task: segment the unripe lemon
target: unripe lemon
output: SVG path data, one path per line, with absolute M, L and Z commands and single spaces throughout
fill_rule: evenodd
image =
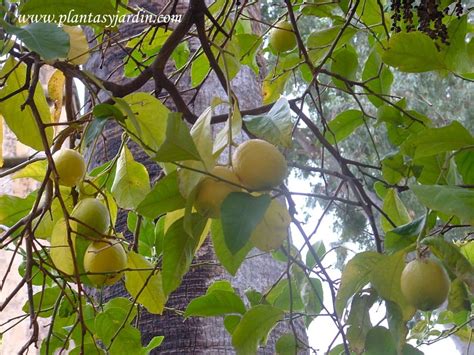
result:
M 259 223 L 251 235 L 250 239 L 254 246 L 263 251 L 268 252 L 279 248 L 284 242 L 288 234 L 288 228 L 291 222 L 291 218 L 285 205 L 284 205 L 277 200 L 273 199 L 266 211 L 263 218 Z
M 99 239 L 103 238 L 104 233 L 106 233 L 110 225 L 110 220 L 108 211 L 105 205 L 95 198 L 87 198 L 78 202 L 71 214 L 71 217 L 79 221 L 71 220 L 71 227 L 73 231 L 77 233 L 77 234 L 86 238 Z
M 285 52 L 291 50 L 296 46 L 297 42 L 295 34 L 294 35 L 292 24 L 289 22 L 282 20 L 276 24 L 274 28 L 270 32 L 270 44 L 273 49 L 277 53 Z
M 407 301 L 419 310 L 428 311 L 438 308 L 447 298 L 450 286 L 450 280 L 444 268 L 437 262 L 431 259 L 416 259 L 407 264 L 404 269 L 401 276 L 401 290 Z
M 84 270 L 88 273 L 102 273 L 100 274 L 87 274 L 88 278 L 94 286 L 111 285 L 121 279 L 123 273 L 119 271 L 126 267 L 127 263 L 127 255 L 121 244 L 115 241 L 105 242 L 99 241 L 101 242 L 92 242 L 87 249 L 84 256 Z
M 85 162 L 83 156 L 79 153 L 74 150 L 70 149 L 61 149 L 53 154 L 53 158 L 58 177 L 59 184 L 65 186 L 72 187 L 78 184 L 82 179 L 85 174 L 86 168 Z
M 285 158 L 275 146 L 265 141 L 258 139 L 253 139 L 242 143 L 235 151 L 232 158 L 234 171 L 244 186 L 252 190 L 263 190 L 275 187 L 282 183 L 287 174 L 287 164 Z
M 216 166 L 210 173 L 222 179 L 221 181 L 213 177 L 207 177 L 201 181 L 198 187 L 196 198 L 194 205 L 197 211 L 204 216 L 211 218 L 219 218 L 221 205 L 225 198 L 232 192 L 237 192 L 241 190 L 238 186 L 225 182 L 228 181 L 238 185 L 241 184 L 238 178 L 230 167 Z
M 67 275 L 73 275 L 75 270 L 74 267 L 74 254 L 72 250 L 68 241 L 68 237 L 66 221 L 62 219 L 55 224 L 51 234 L 50 247 L 50 256 L 55 268 Z M 72 232 L 70 236 L 72 247 L 75 248 L 75 236 Z

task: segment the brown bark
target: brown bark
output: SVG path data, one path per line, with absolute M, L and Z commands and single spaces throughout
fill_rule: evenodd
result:
M 234 353 L 230 338 L 223 326 L 222 317 L 206 318 L 191 318 L 186 320 L 172 312 L 167 311 L 161 316 L 153 316 L 144 311 L 140 315 L 139 324 L 145 344 L 155 335 L 165 335 L 165 340 L 155 353 L 174 354 L 207 354 Z M 259 291 L 264 291 L 285 271 L 286 265 L 275 261 L 267 254 L 248 259 L 241 267 L 236 277 L 231 277 L 221 266 L 204 266 L 192 268 L 184 278 L 182 284 L 170 297 L 167 307 L 183 310 L 191 300 L 205 293 L 209 285 L 216 280 L 228 279 L 243 297 L 245 290 L 251 287 Z M 261 106 L 260 81 L 249 68 L 243 66 L 238 76 L 233 80 L 232 85 L 239 100 L 241 110 Z M 120 145 L 121 131 L 115 124 L 109 124 L 104 135 L 105 139 L 101 140 L 93 156 L 94 166 L 100 165 L 116 154 Z M 207 80 L 189 107 L 195 115 L 199 115 L 210 103 L 212 98 L 218 96 L 225 99 L 226 95 L 214 72 Z M 115 48 L 106 51 L 104 59 L 97 53 L 89 60 L 87 69 L 105 79 L 122 61 L 124 54 L 121 49 Z M 152 182 L 156 180 L 160 170 L 158 165 L 150 160 L 147 155 L 134 143 L 128 144 L 136 160 L 142 162 L 148 169 Z M 209 238 L 199 251 L 195 259 L 196 264 L 202 261 L 217 261 Z M 269 339 L 267 347 L 261 350 L 261 354 L 273 354 L 275 341 L 279 338 L 275 335 L 288 330 L 287 326 L 280 326 Z M 104 299 L 127 295 L 121 284 L 105 289 Z M 145 1 L 143 5 L 156 14 L 165 1 L 158 0 L 151 3 Z M 126 228 L 126 214 L 122 213 L 117 222 L 116 229 L 123 232 Z M 136 27 L 124 27 L 120 28 L 123 36 L 140 30 Z M 110 79 L 117 83 L 123 83 L 122 71 L 117 71 Z M 151 91 L 154 84 L 150 82 L 138 91 Z M 187 6 L 181 2 L 177 12 L 183 14 Z M 189 77 L 183 80 L 180 89 L 186 88 L 190 81 Z M 183 98 L 188 99 L 195 93 L 189 91 Z M 304 331 L 300 323 L 301 338 L 305 339 Z M 198 42 L 190 47 L 197 47 Z M 254 10 L 258 13 L 259 9 L 255 7 Z

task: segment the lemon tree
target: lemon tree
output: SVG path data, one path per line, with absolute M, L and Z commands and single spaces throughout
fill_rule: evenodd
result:
M 296 354 L 320 351 L 330 354 L 415 354 L 447 337 L 472 343 L 474 278 L 472 226 L 474 222 L 474 141 L 472 120 L 461 112 L 471 112 L 474 72 L 472 9 L 468 2 L 360 2 L 285 1 L 237 2 L 192 0 L 180 5 L 153 0 L 146 12 L 133 1 L 8 0 L 1 4 L 0 127 L 8 129 L 0 164 L 5 191 L 0 194 L 0 248 L 8 260 L 2 278 L 1 323 L 1 341 L 21 354 L 39 348 L 40 354 L 130 354 L 207 352 Z M 18 324 L 29 322 L 30 337 L 15 345 L 8 339 Z M 26 303 L 10 312 L 17 294 L 27 295 Z M 314 322 L 324 325 L 324 336 L 313 336 Z

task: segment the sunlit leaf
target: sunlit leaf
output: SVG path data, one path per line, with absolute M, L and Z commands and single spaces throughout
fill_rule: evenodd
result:
M 137 269 L 137 271 L 125 271 L 125 287 L 130 294 L 137 302 L 145 307 L 151 314 L 162 314 L 167 299 L 163 291 L 162 280 L 162 275 L 157 271 L 153 271 L 154 267 L 152 263 L 151 263 L 142 256 L 132 251 L 128 253 L 127 269 Z

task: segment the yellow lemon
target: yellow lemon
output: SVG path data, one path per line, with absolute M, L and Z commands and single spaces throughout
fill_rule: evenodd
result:
M 109 213 L 105 205 L 97 199 L 93 198 L 87 198 L 78 202 L 71 214 L 71 218 L 75 218 L 71 222 L 71 227 L 77 234 L 86 238 L 101 239 L 108 229 L 110 225 Z
M 447 298 L 450 286 L 450 280 L 444 268 L 437 262 L 431 259 L 416 259 L 407 264 L 404 269 L 401 276 L 401 291 L 409 303 L 420 310 L 426 311 L 433 310 L 439 307 Z
M 111 285 L 121 279 L 122 275 L 121 271 L 127 266 L 127 255 L 121 244 L 114 240 L 110 240 L 106 242 L 102 241 L 92 242 L 87 249 L 84 256 L 84 270 L 88 273 L 92 273 L 87 275 L 92 284 L 96 286 Z
M 291 222 L 291 218 L 285 205 L 273 198 L 262 219 L 253 232 L 250 239 L 254 246 L 263 251 L 268 252 L 279 248 L 284 242 L 288 235 L 288 228 Z
M 216 166 L 211 172 L 211 174 L 216 176 L 223 180 L 219 180 L 213 177 L 207 177 L 201 181 L 198 187 L 196 198 L 194 205 L 197 211 L 204 216 L 211 218 L 219 218 L 221 205 L 225 198 L 232 192 L 236 192 L 242 190 L 237 186 L 230 184 L 233 183 L 239 185 L 241 184 L 238 178 L 230 167 Z M 225 182 L 227 181 L 231 182 L 231 183 Z
M 252 190 L 263 190 L 275 187 L 282 183 L 287 174 L 287 164 L 285 158 L 275 146 L 265 141 L 258 139 L 252 139 L 241 144 L 234 152 L 232 159 L 234 171 L 244 186 Z
M 84 159 L 82 155 L 76 151 L 71 149 L 62 149 L 57 151 L 53 154 L 53 158 L 56 170 L 58 177 L 59 184 L 65 186 L 72 187 L 78 184 L 82 179 L 86 171 L 86 167 Z
M 293 32 L 293 28 L 291 23 L 287 21 L 282 20 L 275 25 L 270 32 L 270 44 L 273 49 L 276 53 L 280 53 L 285 52 L 291 50 L 296 46 L 297 42 L 295 33 Z

